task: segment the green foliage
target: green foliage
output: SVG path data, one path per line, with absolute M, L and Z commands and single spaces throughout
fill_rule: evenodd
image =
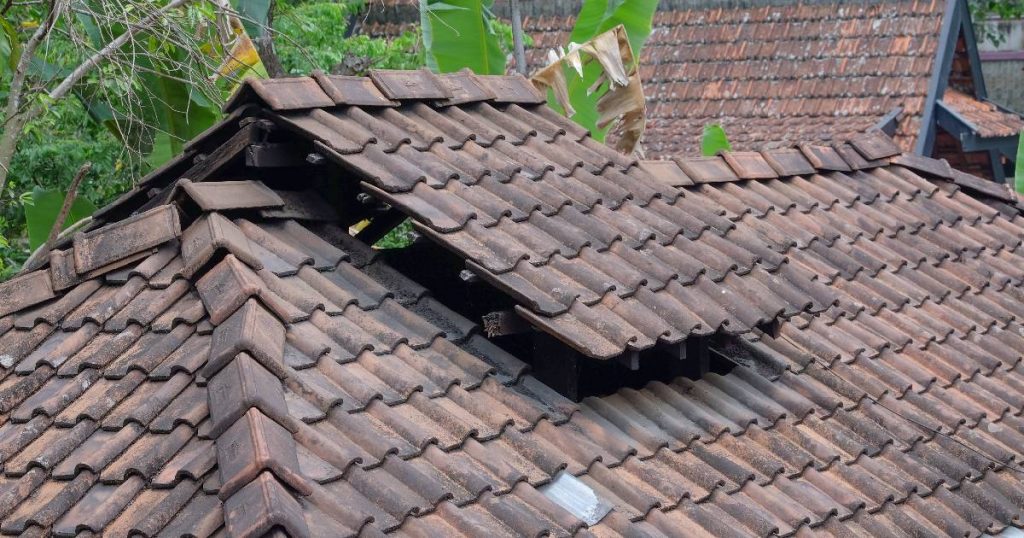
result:
M 1007 39 L 1008 27 L 995 21 L 989 21 L 992 17 L 1007 21 L 1024 18 L 1024 0 L 970 0 L 968 3 L 978 42 L 989 40 L 996 45 L 1000 45 Z
M 652 22 L 659 0 L 584 0 L 569 40 L 574 43 L 583 43 L 620 24 L 624 27 L 635 57 L 639 57 L 643 46 L 652 31 Z M 597 124 L 599 117 L 597 101 L 604 92 L 604 86 L 596 91 L 590 91 L 600 76 L 601 68 L 595 61 L 584 68 L 583 78 L 568 68 L 565 73 L 569 81 L 569 99 L 576 112 L 572 119 L 589 130 L 597 138 L 603 141 L 607 133 L 607 129 L 598 129 Z M 553 99 L 548 101 L 558 108 Z
M 152 68 L 140 73 L 141 82 L 151 90 L 145 94 L 147 98 L 141 107 L 145 124 L 154 128 L 143 135 L 147 144 L 147 163 L 151 167 L 157 167 L 181 152 L 185 143 L 214 124 L 221 116 L 218 104 L 209 99 L 172 69 L 158 63 L 140 62 Z M 168 51 L 173 55 L 180 55 L 180 51 Z
M 5 66 L 12 71 L 16 69 L 17 64 L 20 60 L 21 48 L 20 40 L 14 27 L 4 18 L 0 16 L 0 29 L 3 33 L 3 39 L 0 39 L 0 61 Z
M 723 128 L 717 123 L 712 123 L 704 126 L 701 142 L 701 153 L 705 156 L 713 156 L 717 154 L 721 151 L 731 151 L 731 145 Z
M 653 17 L 658 5 L 658 0 L 585 0 L 583 4 L 570 37 L 570 42 L 583 43 L 620 24 L 624 26 L 631 46 L 637 58 L 652 29 Z
M 8 183 L 0 199 L 0 281 L 17 270 L 32 250 L 26 227 L 26 208 L 23 202 L 31 198 L 33 190 L 64 191 L 79 167 L 86 161 L 93 161 L 93 166 L 80 187 L 78 198 L 99 207 L 106 204 L 131 187 L 133 178 L 141 174 L 141 169 L 126 156 L 123 144 L 102 126 L 95 123 L 79 100 L 69 99 L 53 104 L 44 116 L 29 125 L 12 163 Z
M 505 74 L 507 54 L 502 49 L 498 33 L 493 23 L 494 17 L 490 10 L 494 0 L 420 0 L 420 24 L 426 65 L 435 72 L 452 72 L 467 68 L 478 74 Z
M 244 27 L 248 35 L 253 38 L 264 36 L 266 28 L 269 26 L 268 21 L 271 7 L 274 0 L 232 0 L 232 5 L 238 12 Z
M 283 67 L 289 74 L 307 74 L 314 69 L 333 71 L 343 70 L 347 74 L 363 74 L 371 68 L 410 69 L 419 67 L 420 61 L 416 51 L 417 36 L 411 31 L 391 40 L 359 35 L 344 38 L 351 16 L 357 13 L 363 2 L 309 2 L 292 6 L 280 5 L 275 20 L 275 47 Z
M 381 249 L 391 249 L 404 248 L 408 246 L 415 240 L 416 236 L 410 220 L 406 219 L 377 242 L 374 247 Z
M 29 247 L 33 250 L 45 243 L 54 224 L 58 217 L 65 198 L 65 192 L 53 190 L 45 190 L 37 186 L 23 199 L 25 217 L 29 239 Z M 80 220 L 89 216 L 97 210 L 96 206 L 86 198 L 80 198 L 76 197 L 61 229 L 63 229 Z

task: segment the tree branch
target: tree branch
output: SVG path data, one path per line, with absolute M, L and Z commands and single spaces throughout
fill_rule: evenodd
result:
M 87 161 L 78 170 L 71 183 L 64 199 L 63 204 L 52 227 L 45 244 L 44 251 L 49 251 L 52 247 L 67 218 L 77 194 L 78 189 L 85 176 L 91 169 L 92 163 Z
M 161 19 L 163 15 L 190 2 L 192 0 L 173 0 L 137 23 L 129 26 L 128 30 L 118 36 L 74 69 L 61 83 L 48 93 L 49 99 L 59 99 L 68 93 L 75 84 L 83 78 L 86 74 L 103 60 L 115 52 L 140 32 L 149 29 Z

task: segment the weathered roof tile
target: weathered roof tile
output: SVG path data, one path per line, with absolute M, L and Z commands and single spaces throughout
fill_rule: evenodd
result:
M 309 495 L 312 491 L 307 479 L 300 473 L 295 443 L 290 432 L 255 408 L 251 408 L 216 439 L 217 463 L 221 480 L 221 486 L 218 495 L 222 500 L 229 498 L 264 472 L 271 472 L 275 478 L 302 495 Z
M 425 100 L 432 99 L 436 100 L 449 99 L 453 97 L 452 93 L 442 82 L 438 76 L 424 68 L 417 70 L 388 70 L 370 69 L 370 78 L 373 82 L 387 98 L 397 100 Z
M 186 229 L 182 235 L 181 244 L 181 256 L 185 263 L 184 272 L 190 275 L 194 274 L 211 261 L 218 252 L 223 251 L 230 253 L 254 269 L 262 269 L 262 264 L 253 253 L 248 240 L 238 227 L 226 218 L 218 213 L 211 213 L 202 216 Z
M 322 90 L 333 99 L 336 105 L 357 106 L 397 106 L 397 103 L 385 97 L 369 78 L 360 76 L 351 76 L 327 74 L 315 70 L 312 77 L 319 83 Z
M 284 201 L 274 192 L 258 181 L 228 181 L 195 183 L 184 179 L 179 182 L 179 187 L 204 211 L 217 211 L 239 209 L 250 209 L 279 208 L 284 206 Z
M 181 235 L 181 230 L 177 208 L 170 206 L 161 206 L 143 213 L 89 232 L 76 234 L 73 241 L 74 247 L 73 251 L 76 272 L 85 273 L 140 253 L 144 252 Z
M 0 316 L 4 316 L 43 302 L 55 297 L 49 271 L 39 270 L 22 275 L 0 284 Z

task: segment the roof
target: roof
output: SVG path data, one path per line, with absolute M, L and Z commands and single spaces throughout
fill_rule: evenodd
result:
M 297 107 L 324 100 L 323 78 L 252 84 L 235 104 L 242 111 L 189 147 L 207 158 L 171 163 L 97 218 L 111 221 L 59 246 L 47 265 L 0 286 L 0 465 L 0 531 L 10 534 L 124 533 L 257 536 L 275 527 L 293 536 L 399 533 L 414 535 L 787 535 L 812 531 L 846 536 L 975 535 L 1021 524 L 1024 382 L 1020 254 L 1023 225 L 1015 196 L 1003 187 L 950 170 L 943 162 L 893 153 L 891 140 L 864 136 L 838 148 L 811 145 L 794 151 L 620 166 L 583 152 L 588 139 L 550 129 L 528 93 L 500 94 L 520 79 L 456 77 L 439 78 L 442 89 L 461 79 L 467 94 L 493 89 L 482 101 L 445 106 L 455 96 L 399 96 L 429 87 L 355 80 L 352 86 L 399 103 Z M 747 248 L 737 230 L 751 230 L 764 255 L 750 264 L 802 267 L 805 280 L 771 288 L 798 303 L 826 303 L 735 334 L 717 333 L 710 349 L 738 364 L 731 372 L 658 382 L 573 404 L 538 381 L 523 362 L 498 348 L 466 320 L 346 232 L 309 175 L 283 168 L 259 181 L 201 175 L 250 126 L 267 119 L 307 137 L 312 120 L 331 116 L 347 130 L 319 130 L 320 150 L 347 172 L 332 179 L 383 197 L 386 187 L 428 185 L 454 216 L 463 200 L 486 200 L 498 215 L 515 212 L 520 185 L 582 187 L 579 177 L 550 170 L 531 180 L 528 167 L 503 180 L 508 195 L 484 199 L 487 181 L 436 174 L 442 162 L 485 167 L 496 176 L 511 156 L 497 158 L 504 140 L 536 166 L 564 147 L 588 156 L 580 166 L 624 174 L 617 186 L 645 205 L 591 206 L 587 213 L 642 211 L 658 201 L 698 198 L 709 212 L 730 223 L 715 248 Z M 577 511 L 569 491 L 588 492 L 612 509 L 601 518 Z M 750 312 L 725 294 L 709 296 L 704 306 L 743 320 Z M 373 140 L 340 152 L 354 137 L 353 123 L 375 134 Z M 506 242 L 495 224 L 481 231 L 485 245 Z M 800 286 L 821 286 L 834 295 L 822 302 Z M 644 322 L 668 323 L 672 310 L 656 310 Z M 423 229 L 432 229 L 422 211 L 405 208 Z M 428 114 L 441 139 L 422 123 L 403 119 Z M 430 174 L 410 174 L 409 163 L 432 167 Z M 732 278 L 745 283 L 750 272 L 731 268 Z M 633 256 L 621 269 L 649 267 Z M 643 196 L 654 183 L 663 186 L 661 196 Z M 453 194 L 453 180 L 465 185 L 462 199 Z M 525 120 L 537 134 L 515 133 Z M 369 154 L 380 173 L 366 173 Z M 487 219 L 483 208 L 465 222 Z
M 801 142 L 833 143 L 878 126 L 899 113 L 893 136 L 903 150 L 913 151 L 920 133 L 944 39 L 942 29 L 948 1 L 944 0 L 886 1 L 882 2 L 786 2 L 781 5 L 742 6 L 663 7 L 655 14 L 653 31 L 640 56 L 640 73 L 647 99 L 648 121 L 642 144 L 648 157 L 659 158 L 698 154 L 702 131 L 708 123 L 722 123 L 735 150 L 754 150 L 783 147 Z M 547 51 L 567 46 L 575 18 L 563 14 L 525 17 L 523 30 L 533 38 L 533 47 L 526 52 L 531 71 L 546 64 Z M 370 8 L 372 21 L 363 23 L 362 31 L 372 35 L 395 35 L 413 21 L 391 1 Z M 1021 123 L 1018 115 L 991 108 L 988 113 L 971 117 L 979 134 Z M 990 108 L 972 89 L 958 98 L 965 108 Z M 553 10 L 574 13 L 579 9 L 571 3 Z
M 1024 128 L 1024 119 L 1017 115 L 1005 112 L 993 103 L 980 101 L 960 91 L 950 88 L 945 92 L 942 102 L 963 119 L 982 138 L 998 138 L 1018 135 Z

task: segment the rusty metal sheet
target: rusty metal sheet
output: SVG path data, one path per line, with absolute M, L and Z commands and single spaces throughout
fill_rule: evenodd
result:
M 85 273 L 157 246 L 181 235 L 181 231 L 177 207 L 172 206 L 161 206 L 146 212 L 86 233 L 81 233 L 74 236 L 74 256 L 76 273 Z
M 284 205 L 284 201 L 273 191 L 258 181 L 224 181 L 195 183 L 183 178 L 178 185 L 204 212 L 237 209 L 277 208 Z

